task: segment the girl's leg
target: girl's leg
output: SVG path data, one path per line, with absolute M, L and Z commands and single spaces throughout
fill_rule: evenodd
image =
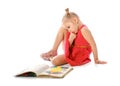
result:
M 64 41 L 65 35 L 67 31 L 63 28 L 61 27 L 58 32 L 54 43 L 53 47 L 50 51 L 46 53 L 42 53 L 41 56 L 43 59 L 48 60 L 49 60 L 50 57 L 53 57 L 57 55 L 57 50 L 61 42 Z
M 59 55 L 57 56 L 52 59 L 51 60 L 52 64 L 56 66 L 63 65 L 67 63 L 65 59 L 65 56 L 63 55 Z
M 66 60 L 65 59 L 65 55 L 63 54 L 64 55 L 60 55 L 53 57 L 55 58 L 51 58 L 51 61 L 53 65 L 57 66 L 65 64 L 67 64 Z M 65 30 L 64 29 L 63 36 L 64 34 L 63 39 L 63 48 L 64 50 L 64 46 L 66 35 L 67 31 Z
M 58 32 L 54 43 L 52 49 L 52 50 L 56 50 L 56 52 L 61 42 L 64 41 L 65 35 L 66 34 L 67 30 L 61 27 Z

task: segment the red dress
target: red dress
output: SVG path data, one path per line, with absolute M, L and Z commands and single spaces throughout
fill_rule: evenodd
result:
M 72 66 L 77 66 L 82 65 L 91 61 L 90 58 L 90 54 L 92 50 L 91 51 L 91 47 L 90 44 L 86 41 L 82 35 L 81 30 L 85 25 L 82 25 L 79 29 L 79 30 L 75 39 L 73 42 L 74 43 L 70 46 L 68 39 L 69 39 L 70 33 L 71 32 L 67 32 L 65 44 L 65 60 Z

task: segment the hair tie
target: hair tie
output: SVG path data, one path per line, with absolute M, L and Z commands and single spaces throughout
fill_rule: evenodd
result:
M 70 16 L 69 9 L 70 8 L 66 8 L 65 11 L 66 11 L 66 15 L 69 16 Z

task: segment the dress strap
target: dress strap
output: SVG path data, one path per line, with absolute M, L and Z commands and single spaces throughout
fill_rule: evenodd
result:
M 80 26 L 80 30 L 81 29 L 87 25 L 85 25 L 84 24 Z

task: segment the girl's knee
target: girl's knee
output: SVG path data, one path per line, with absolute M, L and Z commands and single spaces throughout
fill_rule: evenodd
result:
M 51 63 L 56 66 L 62 65 L 67 63 L 64 58 L 64 55 L 60 55 L 56 57 L 51 60 Z
M 57 59 L 53 59 L 52 58 L 51 63 L 56 66 L 60 65 L 58 60 Z

